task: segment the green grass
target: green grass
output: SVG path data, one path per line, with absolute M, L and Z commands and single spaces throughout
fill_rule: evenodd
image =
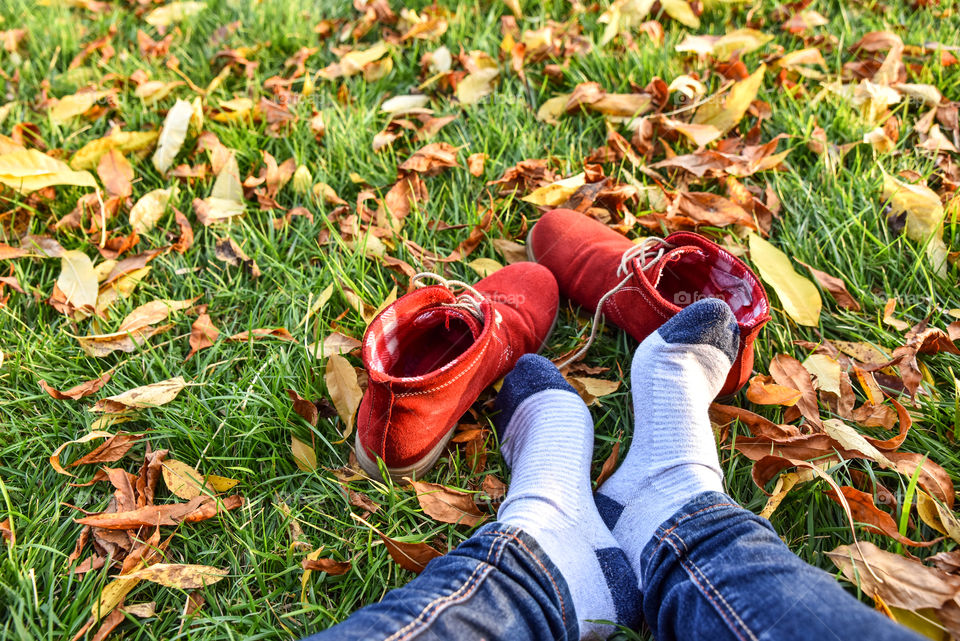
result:
M 227 231 L 201 227 L 189 204 L 211 188 L 209 180 L 181 186 L 175 205 L 193 219 L 196 243 L 185 255 L 165 253 L 131 298 L 117 302 L 104 329 L 112 329 L 132 308 L 154 299 L 200 297 L 224 336 L 259 327 L 287 327 L 299 342 L 218 343 L 184 363 L 191 318 L 179 314 L 174 328 L 137 352 L 96 359 L 84 355 L 71 335 L 87 333 L 89 322 L 74 324 L 45 303 L 59 274 L 59 261 L 24 259 L 10 262 L 27 295 L 14 294 L 0 312 L 0 518 L 12 518 L 18 543 L 0 549 L 0 637 L 12 639 L 69 638 L 79 630 L 112 570 L 73 576 L 66 563 L 80 529 L 68 504 L 101 511 L 110 499 L 103 486 L 73 488 L 46 461 L 59 444 L 87 433 L 95 416 L 86 410 L 93 401 L 54 401 L 37 386 L 42 378 L 61 390 L 117 367 L 101 396 L 181 374 L 194 384 L 171 404 L 147 411 L 124 427 L 205 472 L 236 478 L 247 503 L 233 513 L 178 529 L 166 560 L 229 568 L 229 578 L 204 591 L 207 604 L 180 628 L 185 593 L 144 583 L 127 602 L 157 601 L 157 617 L 121 627 L 127 639 L 287 639 L 322 629 L 412 578 L 395 566 L 328 470 L 348 463 L 349 444 L 340 442 L 340 421 L 324 420 L 312 429 L 294 414 L 284 390 L 292 387 L 309 399 L 325 396 L 322 368 L 302 347 L 332 328 L 360 337 L 365 323 L 349 308 L 340 288 L 348 286 L 374 307 L 404 278 L 345 246 L 325 217 L 330 208 L 284 189 L 277 200 L 285 207 L 305 206 L 315 213 L 313 223 L 302 217 L 278 232 L 271 221 L 281 213 L 250 210 Z M 920 247 L 888 229 L 882 213 L 880 168 L 931 173 L 933 163 L 912 151 L 916 106 L 898 105 L 894 110 L 904 124 L 897 153 L 877 158 L 866 144 L 852 149 L 834 175 L 805 145 L 817 123 L 835 144 L 860 140 L 866 130 L 851 107 L 832 97 L 812 105 L 815 82 L 796 98 L 776 88 L 769 73 L 759 97 L 771 103 L 772 117 L 763 123 L 764 140 L 787 132 L 788 168 L 750 180 L 770 182 L 784 205 L 772 239 L 787 254 L 845 279 L 864 311 L 840 311 L 828 297 L 818 330 L 798 327 L 778 309 L 756 345 L 758 372 L 778 353 L 805 356 L 791 341 L 824 338 L 869 342 L 892 350 L 903 338 L 880 321 L 887 297 L 900 298 L 899 317 L 942 327 L 952 320 L 944 311 L 958 306 L 955 267 L 945 282 L 930 272 Z M 612 92 L 705 68 L 672 50 L 688 31 L 665 17 L 666 41 L 662 46 L 637 35 L 635 50 L 622 51 L 614 43 L 571 59 L 560 84 L 546 80 L 540 63 L 527 68 L 534 107 L 516 74 L 504 72 L 497 92 L 483 104 L 463 109 L 443 98 L 432 104 L 438 115 L 459 114 L 436 138 L 490 156 L 480 179 L 458 168 L 427 179 L 431 199 L 408 217 L 404 235 L 427 249 L 447 255 L 470 230 L 430 231 L 429 221 L 474 225 L 489 199 L 486 183 L 523 158 L 551 158 L 565 175 L 580 171 L 584 157 L 605 141 L 606 127 L 599 114 L 567 117 L 555 128 L 536 121 L 535 107 L 582 81 L 596 81 Z M 142 68 L 154 79 L 177 80 L 161 60 L 143 61 L 136 47 L 136 30 L 156 31 L 119 4 L 102 13 L 9 0 L 0 6 L 0 29 L 25 28 L 29 35 L 17 55 L 0 51 L 0 68 L 8 76 L 19 70 L 19 83 L 0 80 L 0 103 L 17 100 L 1 131 L 23 121 L 37 125 L 47 146 L 73 152 L 123 120 L 126 131 L 158 127 L 175 97 L 193 98 L 185 86 L 150 109 L 125 89 L 112 116 L 78 127 L 57 126 L 32 106 L 43 95 L 64 96 L 109 73 L 124 77 Z M 227 146 L 237 150 L 242 175 L 256 173 L 262 149 L 281 161 L 291 156 L 353 205 L 360 188 L 347 175 L 353 171 L 383 194 L 416 143 L 402 139 L 380 154 L 372 152 L 372 138 L 388 121 L 377 106 L 386 97 L 415 89 L 420 56 L 440 44 L 415 42 L 391 50 L 395 68 L 387 77 L 368 84 L 361 76 L 317 84 L 317 92 L 293 109 L 301 117 L 286 137 L 268 137 L 264 125 L 205 123 Z M 265 79 L 285 72 L 284 61 L 304 45 L 321 48 L 307 65 L 312 72 L 338 58 L 312 31 L 322 17 L 357 18 L 349 3 L 217 0 L 181 23 L 170 51 L 192 82 L 205 87 L 220 70 L 209 63 L 220 48 L 263 44 L 253 79 L 234 73 L 206 101 L 212 105 L 240 94 L 259 99 Z M 952 19 L 896 1 L 860 4 L 816 0 L 811 6 L 832 21 L 817 31 L 837 37 L 840 46 L 825 55 L 832 73 L 853 58 L 845 49 L 868 31 L 892 27 L 909 44 L 955 41 L 957 5 L 947 0 L 937 10 L 953 10 Z M 835 572 L 823 553 L 851 540 L 840 508 L 824 495 L 824 483 L 809 483 L 792 491 L 772 519 L 778 533 L 803 560 Z M 918 420 L 902 450 L 925 453 L 959 480 L 956 356 L 923 358 L 935 385 L 918 398 Z M 383 506 L 367 520 L 388 535 L 453 547 L 471 534 L 467 528 L 435 523 L 421 512 L 412 491 L 384 483 L 354 482 L 350 485 Z M 595 474 L 621 431 L 628 444 L 633 420 L 626 375 L 635 343 L 609 326 L 587 358 L 625 381 L 620 390 L 592 409 L 597 425 Z M 498 52 L 502 2 L 444 3 L 454 13 L 442 42 L 452 50 Z M 314 573 L 301 602 L 302 551 L 292 548 L 283 502 L 311 545 L 354 565 L 350 573 L 337 577 Z M 1 218 L 4 237 L 40 232 L 72 209 L 81 190 L 62 187 L 48 209 Z M 722 451 L 730 494 L 749 509 L 759 511 L 767 498 L 750 480 L 750 460 Z M 257 261 L 264 274 L 256 280 L 214 258 L 214 241 L 227 232 Z M 452 450 L 426 479 L 472 490 L 481 486 L 460 452 Z M 530 205 L 509 198 L 499 203 L 492 236 L 512 236 L 539 213 Z M 933 60 L 913 80 L 935 84 L 948 100 L 960 100 L 960 65 L 943 68 Z M 565 306 L 547 354 L 555 357 L 574 346 L 586 323 Z M 699 33 L 721 34 L 745 23 L 745 9 L 723 4 L 706 12 Z M 67 65 L 86 43 L 113 28 L 116 56 L 99 68 L 97 54 L 75 71 Z M 570 18 L 568 2 L 525 3 L 523 30 Z M 315 441 L 320 468 L 309 474 L 297 469 L 288 447 L 292 434 Z M 769 21 L 763 28 L 777 39 L 744 59 L 751 71 L 778 44 L 791 51 L 804 45 Z M 136 161 L 135 197 L 168 184 L 147 161 Z M 167 244 L 166 232 L 176 228 L 171 214 L 141 240 L 138 250 Z M 333 298 L 305 324 L 310 303 L 331 282 L 337 287 Z M 68 231 L 57 236 L 66 248 L 96 252 L 84 235 Z M 586 37 L 597 42 L 603 27 L 590 12 L 576 16 Z M 314 109 L 324 112 L 328 133 L 316 143 L 307 124 Z M 902 501 L 909 480 L 873 468 Z M 487 473 L 509 478 L 491 436 Z M 838 465 L 832 472 L 839 481 L 871 465 L 859 460 Z M 241 26 L 220 45 L 210 45 L 214 30 L 237 19 Z M 953 251 L 960 247 L 960 230 L 948 224 L 944 238 Z M 464 264 L 452 263 L 448 273 L 468 281 L 476 277 Z M 121 464 L 133 470 L 145 448 L 141 442 Z M 857 535 L 893 551 L 895 543 L 860 530 Z M 486 241 L 470 257 L 501 258 Z M 399 243 L 390 254 L 416 265 L 415 257 Z M 317 237 L 329 227 L 332 243 L 318 247 Z M 729 230 L 703 230 L 741 243 Z M 349 92 L 349 104 L 335 99 L 341 85 Z M 615 176 L 631 172 L 626 165 L 607 169 Z M 773 3 L 763 5 L 757 16 L 770 15 Z M 113 224 L 128 233 L 125 217 Z M 362 42 L 376 41 L 376 27 Z

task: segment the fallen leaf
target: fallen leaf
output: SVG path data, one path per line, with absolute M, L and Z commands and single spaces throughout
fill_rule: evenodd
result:
M 194 589 L 212 585 L 218 582 L 227 576 L 228 570 L 204 565 L 157 563 L 122 576 L 126 579 L 136 579 L 150 581 L 168 587 L 180 589 Z
M 227 340 L 233 342 L 245 342 L 251 340 L 271 338 L 283 341 L 296 341 L 290 332 L 281 326 L 277 328 L 261 328 L 245 331 L 232 335 Z
M 889 202 L 893 214 L 906 213 L 906 235 L 913 241 L 926 244 L 927 257 L 935 271 L 942 277 L 946 277 L 947 249 L 942 237 L 945 211 L 936 193 L 927 186 L 919 184 L 911 184 L 895 179 L 884 172 L 883 190 L 882 198 Z
M 472 105 L 479 102 L 494 91 L 496 81 L 499 76 L 499 69 L 495 67 L 485 67 L 468 74 L 457 83 L 456 94 L 457 100 L 464 105 Z
M 773 288 L 784 307 L 784 311 L 798 324 L 813 327 L 818 327 L 822 303 L 819 292 L 814 284 L 796 272 L 787 256 L 773 245 L 756 234 L 751 233 L 748 240 L 751 259 L 756 266 L 762 279 Z
M 614 393 L 620 386 L 620 381 L 612 381 L 590 377 L 569 377 L 568 380 L 588 406 L 596 404 L 599 398 Z
M 191 328 L 191 332 L 189 340 L 190 350 L 185 360 L 189 360 L 195 354 L 199 351 L 210 347 L 215 343 L 220 334 L 219 330 L 214 326 L 208 313 L 201 313 L 192 324 Z
M 585 184 L 585 174 L 581 173 L 574 176 L 569 177 L 538 188 L 521 199 L 525 202 L 540 206 L 549 207 L 557 207 L 565 202 L 581 187 Z
M 77 400 L 93 394 L 100 390 L 111 378 L 113 370 L 109 370 L 96 379 L 88 380 L 62 392 L 53 388 L 43 380 L 40 381 L 40 385 L 45 392 L 55 399 L 60 400 L 70 399 Z
M 445 555 L 425 542 L 411 543 L 397 540 L 388 537 L 378 531 L 377 533 L 380 537 L 392 558 L 401 568 L 417 574 L 421 573 L 430 561 Z
M 785 415 L 786 420 L 791 420 L 791 412 L 801 415 L 815 426 L 820 426 L 820 420 L 816 391 L 813 385 L 811 374 L 797 359 L 785 354 L 779 354 L 771 360 L 769 368 L 771 376 L 778 384 L 794 388 L 801 392 L 801 397 L 794 407 L 790 408 Z
M 841 278 L 836 277 L 812 267 L 801 261 L 797 261 L 808 269 L 820 285 L 832 295 L 840 307 L 854 311 L 861 311 L 861 306 L 849 293 L 844 282 Z
M 72 467 L 83 464 L 113 462 L 118 460 L 126 454 L 139 437 L 134 435 L 122 432 L 115 434 L 108 432 L 95 430 L 78 439 L 68 441 L 60 445 L 49 457 L 49 463 L 58 473 L 68 476 L 74 475 L 66 471 L 60 462 L 60 454 L 68 445 L 85 443 L 95 439 L 103 438 L 108 440 L 83 457 L 68 465 Z
M 910 327 L 908 323 L 893 317 L 897 304 L 897 298 L 891 298 L 886 301 L 884 309 L 883 318 L 884 323 L 901 331 L 905 331 Z
M 229 237 L 217 239 L 215 246 L 215 255 L 220 260 L 234 266 L 241 267 L 253 278 L 257 278 L 262 274 L 255 260 L 251 259 L 233 239 Z
M 361 347 L 361 342 L 354 338 L 336 332 L 332 332 L 321 342 L 310 345 L 308 349 L 309 353 L 318 359 L 322 359 L 332 354 L 344 355 L 352 352 Z
M 315 451 L 313 447 L 294 436 L 291 436 L 291 448 L 294 458 L 294 462 L 301 471 L 310 472 L 317 469 L 317 460 Z
M 64 251 L 61 260 L 61 272 L 56 286 L 64 295 L 66 302 L 78 309 L 95 307 L 99 287 L 96 274 L 91 260 L 85 253 L 75 250 Z
M 359 386 L 356 372 L 353 367 L 344 357 L 337 354 L 331 354 L 327 361 L 324 378 L 329 395 L 344 425 L 342 435 L 345 440 L 352 432 L 356 415 L 363 393 Z
M 155 189 L 143 195 L 134 205 L 129 212 L 129 219 L 132 229 L 140 234 L 145 233 L 153 229 L 166 210 L 172 194 L 172 189 Z
M 129 332 L 134 332 L 166 320 L 171 312 L 184 310 L 192 306 L 199 298 L 195 298 L 177 301 L 166 299 L 151 301 L 136 308 L 125 317 L 118 328 L 118 333 Z
M 120 394 L 102 399 L 96 402 L 90 411 L 94 412 L 115 413 L 121 413 L 131 409 L 140 409 L 161 406 L 174 400 L 177 396 L 188 384 L 183 378 L 178 376 L 173 378 L 139 387 L 124 392 Z
M 74 154 L 69 163 L 74 170 L 95 170 L 102 156 L 110 150 L 115 149 L 125 154 L 142 152 L 152 145 L 158 138 L 158 131 L 136 131 L 130 132 L 116 131 L 106 136 L 92 141 L 86 144 Z
M 434 175 L 446 168 L 457 167 L 457 148 L 447 142 L 430 143 L 419 149 L 397 168 L 402 171 L 421 173 L 427 175 Z
M 825 354 L 811 354 L 802 363 L 804 367 L 814 378 L 814 387 L 819 390 L 834 394 L 839 397 L 841 394 L 840 383 L 841 365 L 837 360 Z
M 169 330 L 173 325 L 165 325 L 161 326 L 150 326 L 130 331 L 125 331 L 102 335 L 92 335 L 76 337 L 81 349 L 87 354 L 93 357 L 103 358 L 116 351 L 122 351 L 128 353 L 134 352 L 152 336 Z
M 194 468 L 183 462 L 168 458 L 162 462 L 162 478 L 169 491 L 180 498 L 189 500 L 200 496 L 203 492 L 205 481 L 202 475 Z
M 477 273 L 480 278 L 484 278 L 503 268 L 503 266 L 495 260 L 487 258 L 477 258 L 466 265 Z
M 882 468 L 887 469 L 895 467 L 891 461 L 852 427 L 837 419 L 827 419 L 822 422 L 823 431 L 827 434 L 845 450 L 850 450 L 858 452 L 866 458 L 877 462 Z
M 172 165 L 186 139 L 187 133 L 194 110 L 190 102 L 178 99 L 175 104 L 168 112 L 158 137 L 156 149 L 152 157 L 152 162 L 157 171 L 161 174 L 165 174 Z
M 484 153 L 475 153 L 468 156 L 467 163 L 468 170 L 470 174 L 476 177 L 482 176 L 484 172 L 484 164 L 488 157 L 488 155 Z
M 622 444 L 618 440 L 614 445 L 609 456 L 605 459 L 595 483 L 595 488 L 599 489 L 608 478 L 612 475 L 616 468 L 618 462 L 620 446 Z
M 750 379 L 746 395 L 747 400 L 753 403 L 763 405 L 773 405 L 792 406 L 796 404 L 802 396 L 801 392 L 793 388 L 774 383 L 772 378 L 768 376 L 757 374 Z
M 697 109 L 693 119 L 693 123 L 711 125 L 725 133 L 736 127 L 747 111 L 751 103 L 755 99 L 763 80 L 766 68 L 763 63 L 755 72 L 746 78 L 734 84 L 723 101 L 716 99 L 707 101 Z M 673 0 L 685 4 L 682 0 Z
M 106 152 L 101 158 L 98 164 L 97 173 L 106 188 L 108 195 L 123 198 L 129 198 L 132 194 L 132 181 L 134 177 L 133 168 L 121 152 L 114 148 Z
M 341 575 L 349 572 L 352 567 L 352 562 L 341 562 L 331 558 L 319 558 L 315 559 L 305 558 L 302 562 L 302 566 L 304 570 L 321 571 L 333 576 Z
M 462 524 L 472 527 L 481 522 L 485 517 L 477 508 L 471 494 L 437 484 L 418 481 L 411 481 L 417 496 L 418 501 L 425 514 L 438 521 L 445 523 Z
M 79 524 L 111 530 L 126 530 L 144 527 L 175 526 L 181 523 L 202 521 L 214 517 L 220 512 L 234 510 L 243 504 L 243 497 L 233 495 L 220 499 L 209 496 L 201 496 L 184 503 L 176 503 L 160 505 L 150 505 L 130 511 L 95 514 L 74 520 Z

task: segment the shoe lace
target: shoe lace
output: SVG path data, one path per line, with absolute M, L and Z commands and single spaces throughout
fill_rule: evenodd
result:
M 603 311 L 603 306 L 608 299 L 622 289 L 634 277 L 635 273 L 631 267 L 634 260 L 639 259 L 640 270 L 644 271 L 660 260 L 666 251 L 674 246 L 661 238 L 651 236 L 634 245 L 623 252 L 617 271 L 617 275 L 622 277 L 621 281 L 602 296 L 598 302 L 591 324 L 590 334 L 582 347 L 557 367 L 561 369 L 580 359 L 589 349 L 594 341 L 602 319 Z
M 484 317 L 481 304 L 486 298 L 474 288 L 463 281 L 452 279 L 447 279 L 435 273 L 429 272 L 421 272 L 414 275 L 410 282 L 412 286 L 419 287 L 427 286 L 422 281 L 429 279 L 437 282 L 454 294 L 454 287 L 465 291 L 456 297 L 456 302 L 444 304 L 444 307 L 464 309 L 473 315 L 479 322 L 483 323 Z

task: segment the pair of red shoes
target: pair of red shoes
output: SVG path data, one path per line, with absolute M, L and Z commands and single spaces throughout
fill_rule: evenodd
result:
M 767 297 L 757 278 L 743 262 L 697 233 L 680 232 L 636 244 L 596 220 L 573 210 L 559 209 L 546 213 L 528 233 L 527 250 L 532 262 L 509 265 L 472 286 L 453 281 L 421 288 L 398 299 L 371 322 L 363 340 L 362 358 L 370 378 L 357 418 L 356 457 L 366 473 L 379 477 L 378 458 L 383 460 L 391 478 L 420 477 L 435 464 L 452 436 L 456 423 L 485 388 L 509 372 L 522 354 L 538 351 L 547 340 L 558 313 L 559 292 L 590 311 L 600 309 L 603 315 L 640 342 L 686 305 L 706 296 L 726 300 L 739 322 L 741 351 L 720 394 L 735 393 L 752 373 L 754 339 L 769 317 Z M 463 291 L 458 295 L 451 291 L 454 286 Z

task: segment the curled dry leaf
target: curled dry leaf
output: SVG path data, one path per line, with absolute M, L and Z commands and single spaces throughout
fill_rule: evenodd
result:
M 141 346 L 146 343 L 149 338 L 157 334 L 162 333 L 173 327 L 169 324 L 160 326 L 150 326 L 130 331 L 125 331 L 102 335 L 93 335 L 76 337 L 81 349 L 90 356 L 100 358 L 105 357 L 116 351 L 130 353 L 135 351 Z
M 418 501 L 425 514 L 438 521 L 445 523 L 462 524 L 472 527 L 481 522 L 485 517 L 477 508 L 472 494 L 449 488 L 442 485 L 417 481 L 411 481 L 417 496 Z
M 121 413 L 133 409 L 140 409 L 161 406 L 175 399 L 180 392 L 187 386 L 186 381 L 180 376 L 139 387 L 127 391 L 120 394 L 102 399 L 96 402 L 90 411 L 94 412 L 115 413 Z
M 186 139 L 188 128 L 194 112 L 193 106 L 185 100 L 178 99 L 175 104 L 168 112 L 160 132 L 156 149 L 152 158 L 152 163 L 159 173 L 165 174 L 172 165 L 174 160 Z
M 195 589 L 215 584 L 227 576 L 228 570 L 204 565 L 157 563 L 124 575 L 124 579 L 134 579 L 150 581 L 168 587 L 180 589 Z
M 488 157 L 488 155 L 484 153 L 475 153 L 469 155 L 467 161 L 467 166 L 470 174 L 476 177 L 482 176 L 484 172 L 484 164 Z
M 445 554 L 436 549 L 425 542 L 410 543 L 391 538 L 377 531 L 391 557 L 401 568 L 418 574 L 424 570 L 429 562 L 435 558 L 441 557 Z
M 763 405 L 773 405 L 792 406 L 796 404 L 802 396 L 801 392 L 793 388 L 778 384 L 769 376 L 759 374 L 751 377 L 746 394 L 746 399 L 753 403 Z
M 319 571 L 335 576 L 347 573 L 352 567 L 352 562 L 341 562 L 329 557 L 327 558 L 305 558 L 302 562 L 302 566 L 304 570 Z
M 326 357 L 333 354 L 342 355 L 349 354 L 361 347 L 362 343 L 356 339 L 342 334 L 338 332 L 331 332 L 322 342 L 311 344 L 307 351 L 316 358 L 321 360 Z
M 621 442 L 617 441 L 614 445 L 610 454 L 604 462 L 595 483 L 595 488 L 599 489 L 603 484 L 613 473 L 617 465 Z
M 100 390 L 111 378 L 113 370 L 109 370 L 97 378 L 83 382 L 65 391 L 59 391 L 53 388 L 44 380 L 40 380 L 40 385 L 45 392 L 55 399 L 60 400 L 70 399 L 77 400 L 93 394 Z
M 134 332 L 165 320 L 171 312 L 186 309 L 193 305 L 200 297 L 178 301 L 165 299 L 148 302 L 134 309 L 121 323 L 117 333 Z
M 58 473 L 69 476 L 74 476 L 63 468 L 59 456 L 68 445 L 85 443 L 100 438 L 104 438 L 108 440 L 86 455 L 68 465 L 68 468 L 83 464 L 113 462 L 118 460 L 126 454 L 139 437 L 128 433 L 120 432 L 113 434 L 103 431 L 93 431 L 78 439 L 65 442 L 58 447 L 49 458 L 50 464 Z
M 810 374 L 796 358 L 783 354 L 779 354 L 770 362 L 770 374 L 778 384 L 796 389 L 801 392 L 801 397 L 796 404 L 786 415 L 788 421 L 792 411 L 804 417 L 815 426 L 821 425 L 816 391 Z
M 243 497 L 236 495 L 232 495 L 221 499 L 209 496 L 201 496 L 193 499 L 186 503 L 177 503 L 161 505 L 148 505 L 131 511 L 95 514 L 74 520 L 79 524 L 111 530 L 128 530 L 143 527 L 174 526 L 181 523 L 202 521 L 211 518 L 221 512 L 233 510 L 243 505 Z
M 233 342 L 245 342 L 251 340 L 264 339 L 271 338 L 283 341 L 296 341 L 290 332 L 281 326 L 277 328 L 260 328 L 241 332 L 230 336 L 227 340 Z
M 218 259 L 233 266 L 241 267 L 253 278 L 257 278 L 262 274 L 256 262 L 247 255 L 243 250 L 230 236 L 218 239 L 215 244 L 215 254 Z
M 569 377 L 568 380 L 584 401 L 589 406 L 596 404 L 599 398 L 614 393 L 620 388 L 620 381 L 611 381 L 590 377 Z

